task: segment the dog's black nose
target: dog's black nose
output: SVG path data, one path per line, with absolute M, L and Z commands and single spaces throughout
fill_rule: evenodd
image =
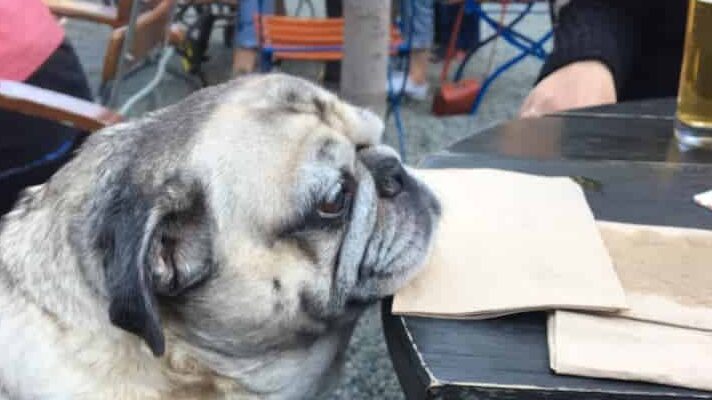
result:
M 375 175 L 377 189 L 380 197 L 391 198 L 399 194 L 404 188 L 406 177 L 406 172 L 401 163 L 396 159 L 386 159 L 381 162 Z

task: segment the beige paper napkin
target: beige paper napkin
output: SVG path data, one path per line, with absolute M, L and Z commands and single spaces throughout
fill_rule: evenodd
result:
M 651 382 L 704 390 L 712 390 L 712 333 L 704 331 L 677 327 L 617 317 L 613 317 L 576 312 L 557 311 L 549 318 L 549 343 L 551 369 L 561 374 Z
M 629 308 L 613 316 L 557 311 L 549 318 L 548 336 L 551 366 L 557 373 L 653 382 L 707 390 L 712 390 L 712 298 L 712 231 L 678 228 L 598 222 L 599 229 L 612 258 L 625 291 Z
M 605 222 L 599 222 L 598 226 L 624 289 L 629 308 L 620 315 L 637 319 L 699 329 L 712 330 L 712 231 L 681 228 L 637 225 Z
M 423 272 L 395 295 L 392 312 L 399 314 L 461 318 L 488 317 L 527 310 L 559 308 L 595 310 L 616 310 L 626 307 L 624 294 L 584 196 L 579 186 L 568 178 L 550 178 L 490 169 L 476 169 L 422 170 L 417 172 L 439 197 L 443 206 L 443 215 L 432 254 Z

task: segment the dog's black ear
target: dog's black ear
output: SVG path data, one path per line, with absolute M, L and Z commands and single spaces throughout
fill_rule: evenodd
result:
M 143 338 L 156 357 L 165 352 L 165 341 L 159 312 L 158 299 L 163 296 L 175 296 L 207 277 L 212 269 L 212 246 L 210 224 L 203 192 L 199 185 L 174 178 L 157 189 L 148 192 L 127 181 L 115 186 L 102 211 L 96 239 L 97 249 L 103 257 L 107 290 L 110 297 L 109 316 L 113 324 Z

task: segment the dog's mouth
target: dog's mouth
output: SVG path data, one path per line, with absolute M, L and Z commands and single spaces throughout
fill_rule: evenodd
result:
M 440 213 L 440 207 L 438 201 L 427 188 L 422 187 L 415 191 L 404 194 L 404 198 L 391 201 L 382 201 L 379 207 L 377 223 L 367 243 L 362 259 L 358 266 L 358 272 L 354 297 L 363 301 L 374 301 L 393 294 L 417 273 L 425 263 L 430 252 Z
M 406 169 L 402 178 L 402 185 L 396 193 L 378 189 L 379 180 L 375 178 L 373 184 L 360 184 L 355 197 L 355 206 L 338 252 L 334 273 L 334 278 L 329 304 L 330 313 L 337 316 L 349 302 L 370 303 L 392 295 L 419 271 L 426 261 L 441 212 L 439 203 L 432 191 Z M 365 173 L 376 175 L 371 171 Z
M 380 243 L 373 243 L 369 242 L 369 249 L 372 246 L 380 251 L 384 251 L 376 263 L 368 262 L 364 259 L 359 268 L 359 282 L 365 281 L 371 279 L 388 279 L 394 276 L 406 273 L 415 268 L 416 269 L 424 262 L 426 257 L 414 257 L 406 253 L 414 251 L 421 252 L 426 256 L 429 251 L 429 245 L 433 227 L 433 223 L 429 221 L 424 224 L 422 233 L 404 232 L 400 232 L 396 229 L 395 236 L 387 239 L 380 237 Z M 425 251 L 419 250 L 426 247 Z M 422 237 L 415 237 L 420 234 Z

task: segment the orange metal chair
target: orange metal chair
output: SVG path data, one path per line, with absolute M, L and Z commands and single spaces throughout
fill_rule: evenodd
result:
M 329 61 L 341 60 L 343 56 L 343 34 L 344 18 L 304 18 L 281 16 L 262 15 L 255 17 L 255 25 L 261 45 L 261 53 L 262 69 L 268 72 L 272 67 L 275 60 Z M 406 50 L 404 42 L 397 27 L 391 27 L 390 38 L 390 49 L 392 54 L 403 54 Z

